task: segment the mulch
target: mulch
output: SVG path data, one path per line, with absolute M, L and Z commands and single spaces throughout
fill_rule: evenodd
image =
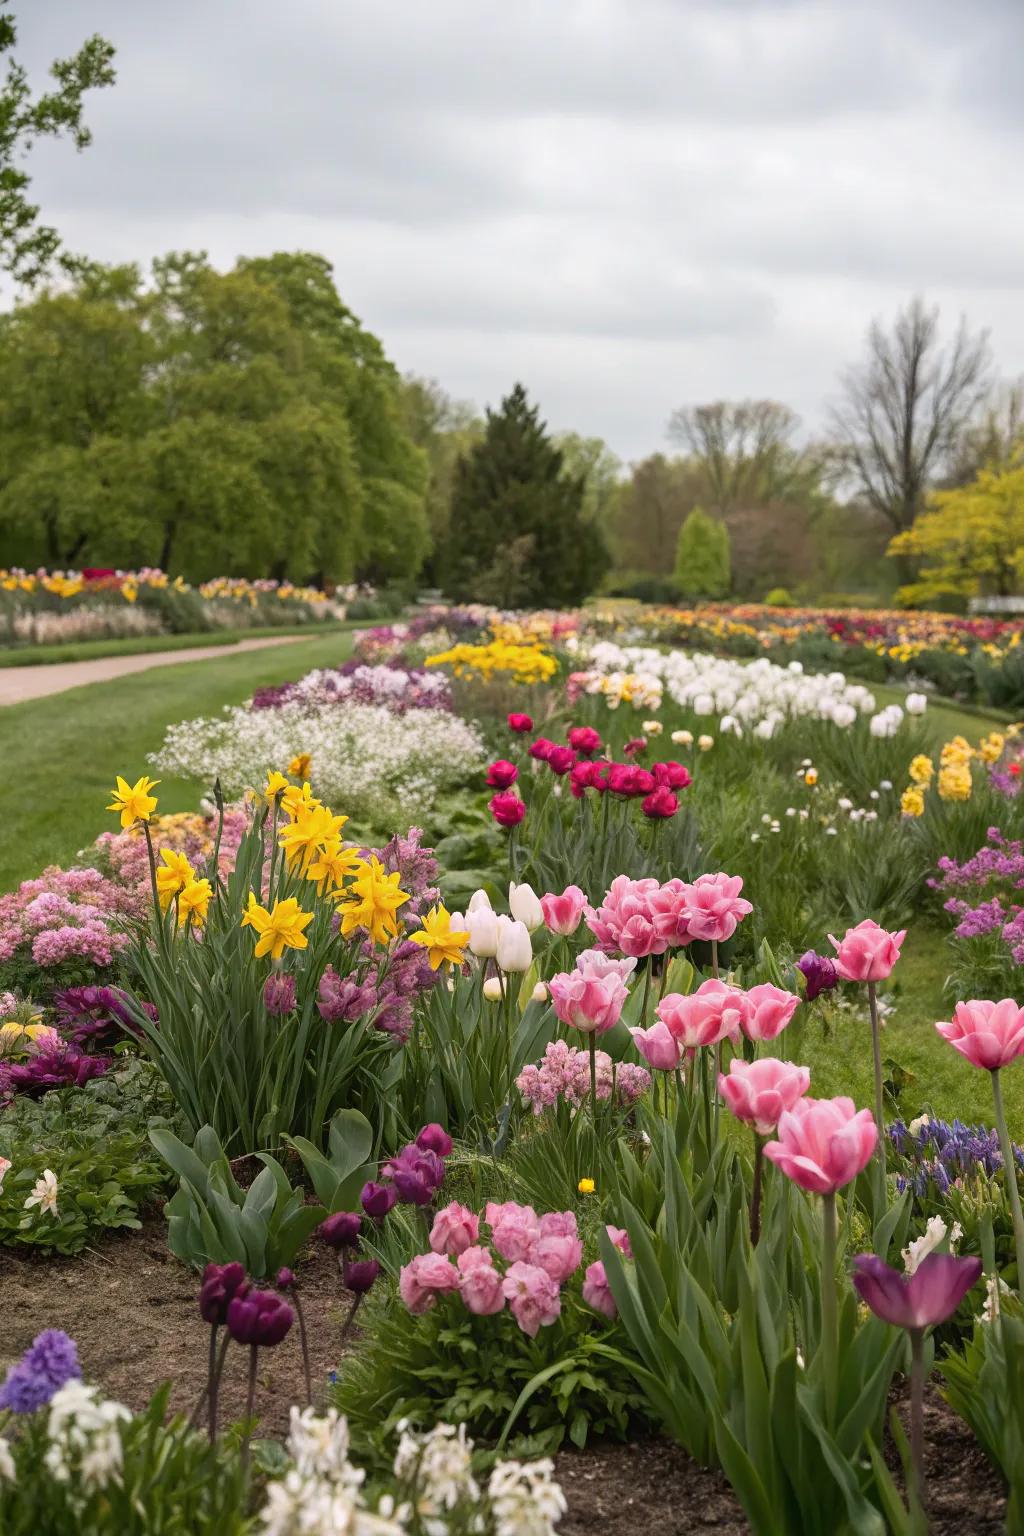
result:
M 205 1387 L 209 1331 L 197 1311 L 198 1278 L 168 1252 L 163 1218 L 154 1218 L 139 1232 L 114 1235 L 74 1260 L 41 1258 L 20 1250 L 0 1249 L 4 1327 L 0 1335 L 0 1371 L 15 1361 L 44 1327 L 62 1328 L 77 1340 L 84 1374 L 134 1409 L 142 1409 L 160 1383 L 172 1380 L 171 1409 L 190 1412 Z M 648 1536 L 742 1536 L 750 1530 L 723 1474 L 697 1466 L 675 1443 L 654 1437 L 629 1444 L 600 1443 L 559 1453 L 556 1470 L 570 1505 L 558 1536 Z M 1000 1478 L 966 1428 L 931 1385 L 926 1398 L 926 1438 L 932 1536 L 999 1536 L 1005 1529 L 1005 1496 Z M 308 1331 L 315 1399 L 341 1361 L 341 1332 L 352 1299 L 342 1286 L 334 1253 L 314 1243 L 299 1272 L 302 1302 Z M 284 1436 L 291 1404 L 304 1401 L 304 1379 L 297 1327 L 277 1349 L 261 1351 L 257 1409 L 261 1416 L 260 1435 Z M 222 1387 L 222 1424 L 242 1418 L 245 1411 L 248 1350 L 232 1345 L 228 1351 Z M 892 1398 L 902 1413 L 905 1409 L 905 1388 L 900 1386 Z M 346 1347 L 358 1347 L 357 1329 Z

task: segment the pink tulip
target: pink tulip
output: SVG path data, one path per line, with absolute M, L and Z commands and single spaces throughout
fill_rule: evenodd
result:
M 429 1239 L 431 1249 L 436 1253 L 442 1253 L 455 1258 L 478 1241 L 479 1234 L 479 1219 L 473 1212 L 455 1200 L 438 1211 L 434 1218 Z
M 800 997 L 767 983 L 763 983 L 748 989 L 746 995 L 748 1010 L 742 1021 L 742 1029 L 751 1041 L 770 1041 L 775 1039 L 788 1024 L 800 1002 Z
M 899 957 L 901 946 L 906 936 L 906 930 L 890 933 L 868 918 L 847 931 L 840 942 L 829 934 L 830 941 L 837 950 L 836 968 L 842 979 L 859 982 L 876 982 L 889 977 Z
M 463 1251 L 457 1261 L 459 1276 L 458 1284 L 462 1299 L 469 1311 L 477 1315 L 493 1315 L 503 1310 L 505 1305 L 502 1274 L 494 1267 L 491 1255 L 485 1248 L 473 1246 Z
M 423 1314 L 433 1306 L 438 1295 L 457 1289 L 459 1284 L 459 1274 L 449 1258 L 443 1255 L 431 1252 L 417 1255 L 400 1270 L 399 1289 L 401 1297 L 410 1312 L 417 1315 Z
M 689 901 L 692 887 L 676 877 L 660 885 L 659 889 L 648 896 L 648 905 L 656 929 L 660 938 L 665 940 L 668 947 L 676 947 L 688 944 L 693 937 L 688 924 Z
M 542 1234 L 534 1248 L 532 1261 L 546 1271 L 557 1284 L 562 1284 L 576 1271 L 582 1259 L 583 1245 L 579 1237 L 566 1234 L 554 1233 L 548 1235 Z
M 540 1222 L 533 1207 L 519 1205 L 514 1202 L 507 1202 L 501 1208 L 489 1203 L 486 1210 L 486 1219 L 491 1227 L 493 1245 L 501 1257 L 510 1262 L 532 1260 L 535 1246 L 541 1235 Z
M 819 1100 L 803 1097 L 781 1114 L 778 1125 L 778 1139 L 767 1143 L 763 1152 L 793 1181 L 809 1192 L 831 1195 L 851 1181 L 870 1161 L 878 1139 L 878 1131 L 872 1112 L 867 1109 L 858 1111 L 850 1097 Z
M 635 957 L 621 958 L 613 957 L 598 949 L 589 949 L 581 952 L 576 959 L 576 970 L 588 980 L 602 980 L 611 975 L 617 975 L 624 983 L 628 983 L 636 969 L 637 961 Z
M 791 1110 L 809 1087 L 810 1073 L 807 1067 L 772 1058 L 765 1058 L 749 1063 L 735 1056 L 730 1062 L 728 1075 L 720 1074 L 718 1080 L 719 1090 L 725 1103 L 736 1118 L 751 1124 L 758 1135 L 768 1135 L 775 1129 L 783 1112 Z
M 551 932 L 561 936 L 568 936 L 574 933 L 579 926 L 587 900 L 585 893 L 577 885 L 568 885 L 561 895 L 550 893 L 541 896 L 540 902 L 545 924 Z
M 496 822 L 500 825 L 511 828 L 520 824 L 524 818 L 526 809 L 524 802 L 512 791 L 508 790 L 494 795 L 489 802 L 491 812 Z
M 1024 1011 L 1013 999 L 1004 999 L 998 1002 L 975 1000 L 957 1003 L 952 1021 L 936 1023 L 936 1030 L 974 1066 L 992 1071 L 1000 1069 L 1024 1053 Z
M 514 1262 L 506 1272 L 503 1281 L 503 1290 L 511 1311 L 522 1331 L 531 1337 L 535 1337 L 540 1327 L 552 1324 L 560 1314 L 560 1296 L 558 1284 L 542 1267 L 525 1262 Z
M 572 727 L 567 734 L 568 745 L 579 753 L 587 757 L 591 757 L 602 750 L 602 740 L 597 730 L 591 727 Z
M 572 972 L 558 974 L 551 978 L 549 989 L 555 1014 L 562 1023 L 588 1033 L 603 1034 L 618 1022 L 628 994 L 625 984 L 620 975 L 612 973 L 600 978 L 587 976 L 576 970 Z
M 661 936 L 655 924 L 650 898 L 660 889 L 658 881 L 651 878 L 633 880 L 625 875 L 618 875 L 613 881 L 600 908 L 586 907 L 585 914 L 587 923 L 601 947 L 607 951 L 617 950 L 626 955 L 639 958 L 664 952 L 669 942 Z
M 694 993 L 687 995 L 672 993 L 665 996 L 656 1006 L 656 1014 L 683 1048 L 689 1049 L 716 1044 L 727 1037 L 738 1043 L 748 1007 L 744 991 L 713 977 L 705 982 Z
M 609 1319 L 614 1319 L 617 1315 L 617 1307 L 608 1282 L 605 1268 L 602 1262 L 598 1261 L 589 1265 L 585 1273 L 582 1289 L 582 1297 L 584 1302 Z
M 660 1020 L 648 1029 L 634 1028 L 630 1031 L 634 1042 L 638 1050 L 650 1067 L 662 1071 L 674 1071 L 682 1061 L 683 1047 L 665 1023 Z
M 752 904 L 740 895 L 743 885 L 742 877 L 721 873 L 700 875 L 692 884 L 689 902 L 688 926 L 692 936 L 705 941 L 724 942 L 731 938 L 739 922 L 753 911 Z

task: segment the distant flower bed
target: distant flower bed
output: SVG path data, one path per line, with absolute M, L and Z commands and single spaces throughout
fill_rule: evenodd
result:
M 313 710 L 334 704 L 379 705 L 398 715 L 412 709 L 452 710 L 452 696 L 448 681 L 443 675 L 418 668 L 409 669 L 396 662 L 383 662 L 372 665 L 353 660 L 338 668 L 313 670 L 297 681 L 258 690 L 250 701 L 252 710 L 277 709 L 286 704 L 297 704 Z
M 170 633 L 300 624 L 344 617 L 344 603 L 356 595 L 356 589 L 340 589 L 331 596 L 315 588 L 268 580 L 220 577 L 195 586 L 156 569 L 133 571 L 94 568 L 73 572 L 0 568 L 0 645 L 25 646 Z

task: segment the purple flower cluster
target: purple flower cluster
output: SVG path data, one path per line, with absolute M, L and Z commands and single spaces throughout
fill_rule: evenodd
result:
M 352 1023 L 368 1016 L 377 1029 L 404 1041 L 412 1031 L 415 1001 L 439 982 L 441 973 L 431 969 L 425 949 L 406 939 L 386 956 L 379 967 L 373 963 L 359 975 L 339 976 L 329 964 L 319 980 L 317 1009 L 326 1021 Z M 365 958 L 372 961 L 375 952 L 371 941 L 366 941 L 362 951 Z
M 381 1167 L 381 1181 L 393 1186 L 399 1202 L 425 1207 L 432 1203 L 444 1180 L 446 1168 L 444 1159 L 452 1150 L 452 1140 L 439 1124 L 430 1124 L 422 1129 L 414 1142 L 409 1144 Z
M 47 1038 L 34 1046 L 29 1056 L 22 1062 L 0 1062 L 0 1102 L 19 1092 L 35 1097 L 57 1088 L 72 1086 L 81 1087 L 91 1079 L 104 1075 L 113 1063 L 111 1057 L 83 1053 L 74 1043 L 58 1038 Z
M 397 834 L 382 848 L 374 850 L 362 850 L 363 857 L 376 856 L 388 873 L 399 873 L 401 890 L 407 891 L 411 899 L 403 908 L 403 917 L 417 916 L 437 902 L 439 895 L 437 883 L 439 876 L 439 865 L 432 849 L 422 845 L 423 831 L 417 827 L 410 827 L 404 836 Z
M 452 711 L 453 701 L 449 681 L 443 674 L 420 668 L 407 668 L 394 660 L 384 660 L 372 665 L 353 659 L 339 668 L 314 670 L 298 681 L 258 690 L 252 697 L 249 707 L 255 710 L 274 709 L 292 703 L 319 709 L 333 705 L 355 704 L 381 706 L 396 714 L 419 708 Z
M 515 1082 L 526 1103 L 532 1106 L 534 1114 L 538 1115 L 561 1100 L 575 1107 L 583 1103 L 590 1094 L 590 1063 L 588 1053 L 560 1040 L 548 1044 L 540 1064 L 525 1066 Z M 624 1062 L 613 1068 L 612 1057 L 598 1049 L 595 1056 L 597 1098 L 603 1101 L 611 1099 L 614 1085 L 616 1103 L 625 1106 L 633 1105 L 650 1086 L 652 1077 L 645 1069 L 635 1064 Z
M 958 919 L 955 936 L 966 941 L 998 933 L 1008 948 L 1015 964 L 1024 964 L 1024 902 L 1014 899 L 1015 893 L 1024 890 L 1024 843 L 1006 838 L 998 827 L 989 827 L 986 844 L 962 864 L 946 856 L 939 860 L 936 876 L 929 877 L 928 886 L 941 893 L 950 893 L 944 903 L 944 909 Z
M 979 1176 L 990 1177 L 1000 1172 L 1003 1164 L 997 1131 L 981 1125 L 968 1125 L 956 1118 L 951 1122 L 933 1119 L 924 1121 L 914 1132 L 902 1121 L 895 1121 L 889 1128 L 889 1135 L 906 1171 L 897 1175 L 897 1185 L 901 1193 L 909 1186 L 915 1195 L 922 1196 L 928 1193 L 930 1187 L 942 1195 L 958 1180 Z M 1014 1144 L 1013 1153 L 1018 1169 L 1024 1171 L 1024 1148 Z
M 0 1409 L 7 1409 L 17 1413 L 31 1413 L 48 1404 L 53 1396 L 71 1380 L 82 1378 L 76 1344 L 67 1334 L 59 1330 L 47 1330 L 38 1335 L 19 1362 L 10 1368 L 0 1390 Z
M 64 870 L 51 866 L 38 878 L 23 882 L 16 891 L 0 896 L 0 962 L 9 960 L 19 951 L 29 948 L 35 964 L 45 969 L 79 958 L 100 968 L 108 968 L 128 942 L 127 934 L 117 931 L 123 920 L 141 916 L 145 909 L 146 896 L 125 887 L 92 868 Z
M 137 1027 L 133 1021 L 128 994 L 118 987 L 93 985 L 66 988 L 55 993 L 53 998 L 57 1025 L 70 1043 L 79 1046 L 86 1044 L 109 1046 L 116 1045 L 125 1031 L 137 1034 Z M 142 1001 L 141 1007 L 155 1023 L 158 1017 L 155 1005 Z

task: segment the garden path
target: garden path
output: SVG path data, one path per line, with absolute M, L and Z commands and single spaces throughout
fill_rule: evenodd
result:
M 216 645 L 121 656 L 112 656 L 74 662 L 4 668 L 0 670 L 0 707 L 55 694 L 85 684 L 108 681 L 124 675 L 172 664 L 224 657 L 245 651 L 262 649 L 308 639 L 308 635 L 283 635 L 242 640 L 230 646 Z

